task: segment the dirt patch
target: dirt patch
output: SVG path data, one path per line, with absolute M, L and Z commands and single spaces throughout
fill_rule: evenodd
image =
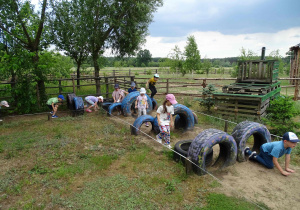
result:
M 251 161 L 246 162 L 238 163 L 238 162 L 234 165 L 229 167 L 222 172 L 216 175 L 222 180 L 222 187 L 218 189 L 218 191 L 227 195 L 232 196 L 244 197 L 248 200 L 254 202 L 261 202 L 265 204 L 272 209 L 299 209 L 299 204 L 300 200 L 299 196 L 300 182 L 299 183 L 300 175 L 300 171 L 298 167 L 297 172 L 290 175 L 286 177 L 280 174 L 280 172 L 276 169 L 269 169 L 265 168 L 259 164 Z M 297 169 L 297 167 L 290 166 L 294 169 Z

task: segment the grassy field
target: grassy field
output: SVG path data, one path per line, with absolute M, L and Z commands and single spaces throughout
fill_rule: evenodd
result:
M 174 162 L 172 158 L 172 152 L 165 149 L 156 150 L 149 144 L 145 144 L 140 141 L 141 136 L 131 136 L 128 125 L 108 117 L 104 111 L 94 113 L 74 118 L 61 114 L 61 118 L 46 122 L 46 115 L 14 118 L 7 118 L 5 122 L 0 128 L 0 174 L 0 209 L 7 209 L 201 209 L 257 209 L 258 207 L 242 197 L 228 197 L 216 190 L 220 185 L 216 180 L 209 176 L 186 175 L 185 169 L 181 163 Z M 224 123 L 211 120 L 200 119 L 203 123 L 198 126 L 221 128 Z M 180 132 L 176 132 L 171 135 L 178 139 L 184 139 L 186 135 Z

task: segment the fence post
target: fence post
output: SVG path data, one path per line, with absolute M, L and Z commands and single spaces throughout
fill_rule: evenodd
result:
M 101 95 L 101 91 L 100 78 L 98 77 L 95 78 L 96 84 L 99 84 L 99 88 L 96 88 L 96 95 L 99 95 L 97 96 Z
M 156 73 L 158 73 L 158 70 L 156 68 Z
M 109 88 L 108 79 L 109 78 L 105 77 L 105 81 L 106 91 L 106 98 L 109 98 Z
M 169 79 L 167 79 L 166 93 L 167 95 L 169 92 Z
M 76 94 L 75 88 L 75 84 L 74 77 L 72 77 L 73 91 L 74 94 Z
M 297 80 L 299 79 L 295 80 L 295 90 L 294 97 L 294 101 L 297 101 L 298 100 L 299 90 L 299 80 Z
M 185 163 L 186 173 L 188 175 L 192 173 L 192 163 L 189 161 L 191 161 L 191 157 L 187 157 L 187 159 L 185 159 Z
M 59 84 L 59 95 L 61 95 L 62 89 L 61 84 L 61 80 L 60 79 L 58 80 Z
M 40 102 L 41 104 L 40 99 L 40 95 L 39 88 L 38 84 L 36 84 L 37 98 L 37 103 L 40 110 L 41 107 Z
M 228 123 L 227 118 L 225 121 L 224 132 L 228 132 Z

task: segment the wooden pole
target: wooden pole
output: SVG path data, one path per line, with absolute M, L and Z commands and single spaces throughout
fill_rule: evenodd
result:
M 76 94 L 75 86 L 75 82 L 74 77 L 72 77 L 72 81 L 73 89 L 73 93 Z
M 169 79 L 167 79 L 166 90 L 167 95 L 169 92 Z
M 58 80 L 59 84 L 59 96 L 61 94 L 62 90 L 61 84 L 61 80 L 60 79 Z
M 225 120 L 224 132 L 228 132 L 228 122 L 229 121 Z
M 298 100 L 299 90 L 299 80 L 295 80 L 295 90 L 294 97 L 294 101 L 297 101 Z
M 108 79 L 109 78 L 105 77 L 105 82 L 106 86 L 105 84 L 106 88 L 106 98 L 109 98 L 109 88 Z
M 186 173 L 188 175 L 192 173 L 192 163 L 189 161 L 191 161 L 191 157 L 187 157 L 187 159 L 185 159 L 185 163 Z

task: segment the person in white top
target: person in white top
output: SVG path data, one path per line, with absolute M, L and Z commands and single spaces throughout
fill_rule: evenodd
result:
M 177 103 L 173 94 L 167 94 L 166 97 L 165 101 L 163 103 L 157 110 L 157 118 L 160 131 L 160 132 L 156 137 L 157 141 L 160 143 L 162 143 L 162 139 L 164 139 L 164 145 L 168 147 L 169 148 L 171 148 L 170 141 L 170 128 L 172 128 L 174 126 L 173 119 L 172 115 L 174 114 L 174 108 L 172 105 Z
M 140 94 L 137 98 L 135 102 L 135 108 L 138 108 L 138 116 L 139 118 L 142 114 L 145 115 L 146 115 L 146 110 L 148 107 L 147 97 L 146 94 L 145 96 L 146 92 L 145 88 L 141 88 L 140 90 Z M 148 122 L 147 122 L 144 124 L 148 127 L 149 126 Z

